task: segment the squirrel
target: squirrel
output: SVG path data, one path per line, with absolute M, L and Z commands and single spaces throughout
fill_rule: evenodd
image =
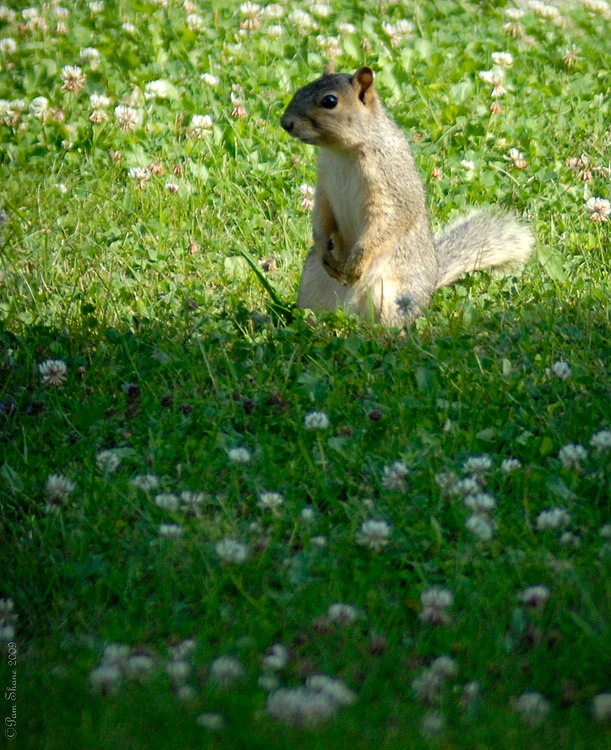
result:
M 406 135 L 389 116 L 374 88 L 374 72 L 363 66 L 352 75 L 336 73 L 328 66 L 323 75 L 296 92 L 280 121 L 285 131 L 302 142 L 319 147 L 318 173 L 313 212 L 313 246 L 306 259 L 298 293 L 297 306 L 317 312 L 342 308 L 388 326 L 400 327 L 412 322 L 430 302 L 434 292 L 472 270 L 524 264 L 532 252 L 533 238 L 530 230 L 507 215 L 477 211 L 451 224 L 438 235 L 432 236 L 425 193 Z

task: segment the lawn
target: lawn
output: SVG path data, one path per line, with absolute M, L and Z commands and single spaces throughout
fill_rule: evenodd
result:
M 44 750 L 259 748 L 366 750 L 405 748 L 580 750 L 611 748 L 611 438 L 609 317 L 611 209 L 611 5 L 603 0 L 564 2 L 298 2 L 267 5 L 199 0 L 52 2 L 26 8 L 10 2 L 0 8 L 0 677 L 4 686 L 3 727 L 8 747 Z M 316 151 L 286 136 L 278 122 L 294 91 L 321 74 L 328 58 L 347 73 L 366 63 L 376 71 L 376 87 L 393 117 L 409 133 L 436 229 L 472 207 L 501 207 L 531 224 L 538 250 L 525 269 L 503 277 L 475 273 L 436 294 L 432 307 L 406 331 L 388 330 L 341 312 L 311 318 L 293 307 L 301 268 L 310 243 Z

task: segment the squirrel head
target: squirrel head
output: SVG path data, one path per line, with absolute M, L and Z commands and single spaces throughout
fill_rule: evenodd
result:
M 326 71 L 324 75 L 297 91 L 281 119 L 281 126 L 292 136 L 307 144 L 339 148 L 353 148 L 363 141 L 360 135 L 375 116 L 378 105 L 378 99 L 373 87 L 374 73 L 369 67 L 362 67 L 352 75 L 332 73 Z

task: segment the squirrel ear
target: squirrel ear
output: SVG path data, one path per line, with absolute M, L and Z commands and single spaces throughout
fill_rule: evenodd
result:
M 335 63 L 333 60 L 329 60 L 326 65 L 324 69 L 324 74 L 327 75 L 334 74 L 335 72 Z
M 368 105 L 373 96 L 373 91 L 374 73 L 370 67 L 362 67 L 351 77 L 351 82 L 356 91 L 359 98 L 363 104 Z

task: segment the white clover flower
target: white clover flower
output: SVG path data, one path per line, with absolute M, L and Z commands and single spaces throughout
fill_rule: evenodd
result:
M 423 716 L 420 726 L 421 733 L 426 737 L 434 737 L 442 733 L 446 726 L 446 720 L 442 713 L 438 711 L 429 711 Z
M 237 658 L 229 656 L 221 656 L 214 660 L 211 666 L 211 676 L 217 683 L 223 687 L 229 687 L 234 683 L 243 679 L 246 673 L 244 666 Z
M 524 15 L 524 10 L 517 8 L 513 7 L 509 7 L 504 9 L 505 15 L 511 20 L 515 21 L 521 19 Z
M 500 83 L 496 83 L 493 88 L 490 95 L 494 99 L 503 97 L 507 92 L 506 88 Z M 520 153 L 520 157 L 514 164 L 520 168 L 525 168 L 526 164 Z
M 347 626 L 351 625 L 359 619 L 359 611 L 353 605 L 342 603 L 334 603 L 328 607 L 327 616 L 329 621 L 343 626 Z
M 226 721 L 222 714 L 216 713 L 208 712 L 200 715 L 196 718 L 196 723 L 200 726 L 211 731 L 219 731 L 225 728 L 226 724 Z
M 128 658 L 125 664 L 125 670 L 126 676 L 133 679 L 137 679 L 150 673 L 153 669 L 155 665 L 154 659 L 150 656 L 146 654 L 134 654 Z
M 478 73 L 478 77 L 484 82 L 491 85 L 496 85 L 500 84 L 503 80 L 505 75 L 503 70 L 499 68 L 496 68 L 491 70 L 481 71 Z
M 121 462 L 120 456 L 114 450 L 104 450 L 97 453 L 96 457 L 96 461 L 98 468 L 101 472 L 110 474 L 115 472 L 118 468 Z
M 202 31 L 206 29 L 207 25 L 205 19 L 201 16 L 195 13 L 192 13 L 186 16 L 186 21 L 188 28 L 192 31 Z
M 477 681 L 470 681 L 464 685 L 460 702 L 461 706 L 467 706 L 480 697 L 481 693 L 481 684 Z
M 115 108 L 114 113 L 119 125 L 120 130 L 125 131 L 135 130 L 140 121 L 140 114 L 138 110 L 132 107 L 121 105 L 119 105 Z
M 63 67 L 61 73 L 61 77 L 63 82 L 62 89 L 73 93 L 79 93 L 84 87 L 87 77 L 79 66 L 72 66 L 68 65 Z
M 282 494 L 275 492 L 262 492 L 259 498 L 258 505 L 261 509 L 275 511 L 284 503 L 284 498 Z
M 310 506 L 306 506 L 300 511 L 300 516 L 301 520 L 305 523 L 312 523 L 315 519 L 316 513 L 314 508 Z
M 159 486 L 159 479 L 156 475 L 150 474 L 140 475 L 133 478 L 130 483 L 136 488 L 146 492 L 150 492 Z
M 16 53 L 17 49 L 17 44 L 12 37 L 6 37 L 0 40 L 0 54 L 8 56 Z
M 62 385 L 65 381 L 67 376 L 67 366 L 65 362 L 61 360 L 53 360 L 49 359 L 39 364 L 38 368 L 42 381 L 45 385 L 49 385 L 57 387 Z
M 227 455 L 230 462 L 236 464 L 245 464 L 249 463 L 252 459 L 252 455 L 250 451 L 243 447 L 236 447 L 228 450 Z
M 270 38 L 274 38 L 276 39 L 282 37 L 285 32 L 284 26 L 276 24 L 271 26 L 267 30 L 267 34 Z
M 169 96 L 169 89 L 168 82 L 164 80 L 155 80 L 150 82 L 146 83 L 144 91 L 144 96 L 146 100 L 161 99 L 167 99 Z
M 454 598 L 453 593 L 448 589 L 437 587 L 432 587 L 422 592 L 420 596 L 421 603 L 424 608 L 431 607 L 429 608 L 445 609 L 449 607 L 453 604 Z
M 173 660 L 167 663 L 165 670 L 172 681 L 176 684 L 184 683 L 187 679 L 191 671 L 189 663 L 183 660 Z
M 181 525 L 177 524 L 168 524 L 164 523 L 159 525 L 158 530 L 159 536 L 166 538 L 177 538 L 181 537 L 184 533 L 184 529 Z
M 58 506 L 64 504 L 75 489 L 75 483 L 63 475 L 57 474 L 51 474 L 47 479 L 45 487 L 45 494 L 50 506 Z
M 560 535 L 558 540 L 561 545 L 568 547 L 577 548 L 581 546 L 581 542 L 580 538 L 568 530 Z
M 357 29 L 355 25 L 351 23 L 344 22 L 339 24 L 338 29 L 341 34 L 347 35 L 356 33 Z
M 15 611 L 13 599 L 8 598 L 0 599 L 0 641 L 11 641 L 15 636 L 17 619 L 17 615 Z
M 489 471 L 492 467 L 492 460 L 490 456 L 484 454 L 479 456 L 473 456 L 469 458 L 463 463 L 462 470 L 464 473 L 477 475 Z
M 496 508 L 497 502 L 493 496 L 487 493 L 478 492 L 468 495 L 464 500 L 464 505 L 469 509 L 481 513 L 485 513 L 490 512 Z
M 81 60 L 91 63 L 94 65 L 100 61 L 100 53 L 98 49 L 91 47 L 80 48 L 80 56 Z
M 579 444 L 569 443 L 561 448 L 559 452 L 558 457 L 564 468 L 574 470 L 578 470 L 581 466 L 581 462 L 587 459 L 587 450 Z
M 183 490 L 180 495 L 181 510 L 182 510 L 188 513 L 196 514 L 208 497 L 205 493 L 187 490 Z
M 593 13 L 598 14 L 611 18 L 611 5 L 605 0 L 582 0 L 582 3 L 586 9 Z
M 387 521 L 370 519 L 363 522 L 356 536 L 356 543 L 369 548 L 374 551 L 378 551 L 388 543 L 391 535 L 392 527 Z
M 303 197 L 302 201 L 301 206 L 304 210 L 312 210 L 314 203 L 315 188 L 314 187 L 304 183 L 305 184 L 300 185 L 299 190 Z
M 89 678 L 92 688 L 99 691 L 106 692 L 116 687 L 122 681 L 122 672 L 118 667 L 112 664 L 103 664 L 90 672 Z
M 106 108 L 112 105 L 112 100 L 108 97 L 104 95 L 95 92 L 90 95 L 90 105 L 94 110 Z
M 103 0 L 93 0 L 88 4 L 91 13 L 96 14 L 100 13 L 104 10 L 105 4 Z
M 339 57 L 342 53 L 342 50 L 340 38 L 336 36 L 330 36 L 318 35 L 316 38 L 317 43 L 324 53 L 327 59 Z
M 133 167 L 129 169 L 128 174 L 129 178 L 135 180 L 140 188 L 143 188 L 146 182 L 151 178 L 152 174 L 150 170 L 146 168 L 137 167 Z
M 602 430 L 591 436 L 590 443 L 595 452 L 600 453 L 611 450 L 611 430 Z
M 215 548 L 216 553 L 223 562 L 228 563 L 241 564 L 245 562 L 249 555 L 249 546 L 233 538 L 225 538 L 216 543 Z
M 401 19 L 394 24 L 387 22 L 382 22 L 382 28 L 385 34 L 389 37 L 392 47 L 397 47 L 408 37 L 412 36 L 415 27 L 411 22 L 405 19 Z
M 449 490 L 449 494 L 453 497 L 463 498 L 480 490 L 480 484 L 474 477 L 467 477 L 466 478 L 459 480 L 452 484 Z
M 594 222 L 605 222 L 611 214 L 611 203 L 609 200 L 597 197 L 591 197 L 586 203 L 586 209 L 590 215 L 590 220 Z
M 552 364 L 550 369 L 552 374 L 556 377 L 561 380 L 567 380 L 571 377 L 572 373 L 570 366 L 566 361 L 562 360 L 558 360 Z
M 509 68 L 513 66 L 513 57 L 511 53 L 505 52 L 493 52 L 492 55 L 492 59 L 495 64 L 504 67 Z
M 539 0 L 530 0 L 528 3 L 529 8 L 537 15 L 546 20 L 552 20 L 556 19 L 561 15 L 557 7 L 553 6 Z
M 125 660 L 130 656 L 131 650 L 129 645 L 121 643 L 110 643 L 105 646 L 102 659 L 102 663 L 107 664 L 117 664 L 122 665 Z
M 409 469 L 402 461 L 397 461 L 392 464 L 384 467 L 382 481 L 384 487 L 389 490 L 404 490 L 406 486 L 405 480 L 409 474 Z
M 170 511 L 174 511 L 178 510 L 179 504 L 179 498 L 177 495 L 170 493 L 162 493 L 155 496 L 155 505 L 165 510 Z
M 611 524 L 605 524 L 600 528 L 599 533 L 602 538 L 606 540 L 610 540 L 611 542 Z
M 537 692 L 526 692 L 519 696 L 516 700 L 513 707 L 515 711 L 525 723 L 531 726 L 539 726 L 545 719 L 551 710 L 551 705 L 547 699 L 541 694 Z
M 262 665 L 264 669 L 275 672 L 283 670 L 288 663 L 289 657 L 288 649 L 282 644 L 274 644 L 267 655 L 262 659 Z
M 334 705 L 339 706 L 345 706 L 350 705 L 356 701 L 356 695 L 340 680 L 332 678 L 326 675 L 315 675 L 308 678 L 306 682 L 306 687 L 312 691 L 323 694 L 331 700 Z
M 543 607 L 550 597 L 550 591 L 545 585 L 536 585 L 526 588 L 520 595 L 521 601 L 527 606 L 537 609 Z
M 430 669 L 436 674 L 444 679 L 448 679 L 456 675 L 458 667 L 455 660 L 447 656 L 443 655 L 435 659 L 430 666 Z
M 320 411 L 312 411 L 305 415 L 304 422 L 304 428 L 307 430 L 323 430 L 329 428 L 330 422 L 328 415 L 324 412 Z
M 458 476 L 453 472 L 440 472 L 435 475 L 435 481 L 443 495 L 448 496 L 452 494 L 452 489 L 456 484 L 458 480 Z M 476 489 L 480 489 L 478 485 Z
M 315 23 L 310 14 L 305 11 L 297 9 L 289 13 L 288 20 L 290 24 L 298 28 L 301 32 L 306 33 L 315 27 Z
M 220 78 L 214 74 L 206 73 L 202 73 L 200 78 L 203 82 L 209 86 L 213 86 L 214 87 L 220 85 Z
M 137 27 L 133 23 L 129 22 L 124 22 L 121 26 L 122 30 L 127 34 L 131 36 L 136 36 L 138 32 Z
M 565 527 L 570 523 L 571 519 L 570 514 L 563 508 L 557 507 L 552 509 L 546 510 L 539 513 L 536 519 L 536 529 L 542 531 L 552 529 L 557 529 Z
M 474 535 L 478 540 L 485 542 L 490 541 L 494 535 L 494 526 L 491 520 L 485 515 L 475 513 L 466 520 L 465 528 Z
M 593 697 L 592 712 L 595 720 L 599 722 L 611 722 L 611 692 L 606 693 L 600 693 Z
M 268 693 L 278 688 L 280 684 L 280 680 L 277 674 L 273 672 L 268 670 L 263 672 L 258 679 L 257 682 L 260 687 Z
M 169 648 L 169 652 L 173 660 L 179 661 L 192 654 L 197 649 L 197 644 L 196 639 L 188 638 Z
M 527 167 L 528 163 L 523 153 L 519 149 L 515 148 L 510 148 L 508 152 L 505 156 L 505 160 L 510 161 L 515 168 L 520 169 L 524 169 Z
M 197 692 L 195 688 L 190 685 L 185 684 L 177 686 L 176 693 L 177 699 L 184 703 L 191 702 L 195 700 L 197 696 Z
M 8 24 L 14 22 L 16 18 L 16 14 L 14 10 L 11 9 L 6 6 L 0 6 L 0 21 L 4 21 Z
M 42 120 L 48 114 L 49 110 L 49 102 L 47 98 L 43 96 L 39 96 L 34 98 L 31 102 L 29 106 L 29 111 L 31 116 L 35 117 Z
M 263 8 L 263 15 L 268 18 L 278 19 L 284 17 L 284 8 L 282 4 L 277 3 L 273 3 L 268 5 Z
M 514 472 L 520 469 L 522 465 L 518 459 L 512 458 L 507 458 L 502 460 L 501 464 L 500 469 L 503 474 L 509 474 Z
M 475 163 L 471 160 L 467 160 L 465 159 L 460 162 L 461 166 L 465 169 L 469 171 L 473 171 L 475 168 Z
M 274 719 L 294 727 L 312 729 L 334 716 L 337 710 L 337 705 L 327 694 L 304 687 L 281 688 L 269 694 L 266 705 L 266 711 Z
M 322 3 L 314 3 L 310 6 L 310 10 L 313 15 L 321 18 L 325 18 L 329 16 L 330 12 L 330 6 L 326 4 Z
M 251 2 L 245 2 L 240 5 L 240 13 L 248 17 L 255 17 L 261 13 L 261 7 L 259 4 Z
M 441 693 L 444 683 L 444 677 L 442 673 L 429 669 L 423 669 L 419 676 L 412 680 L 411 687 L 417 699 L 426 705 L 435 705 L 439 703 L 441 699 Z

